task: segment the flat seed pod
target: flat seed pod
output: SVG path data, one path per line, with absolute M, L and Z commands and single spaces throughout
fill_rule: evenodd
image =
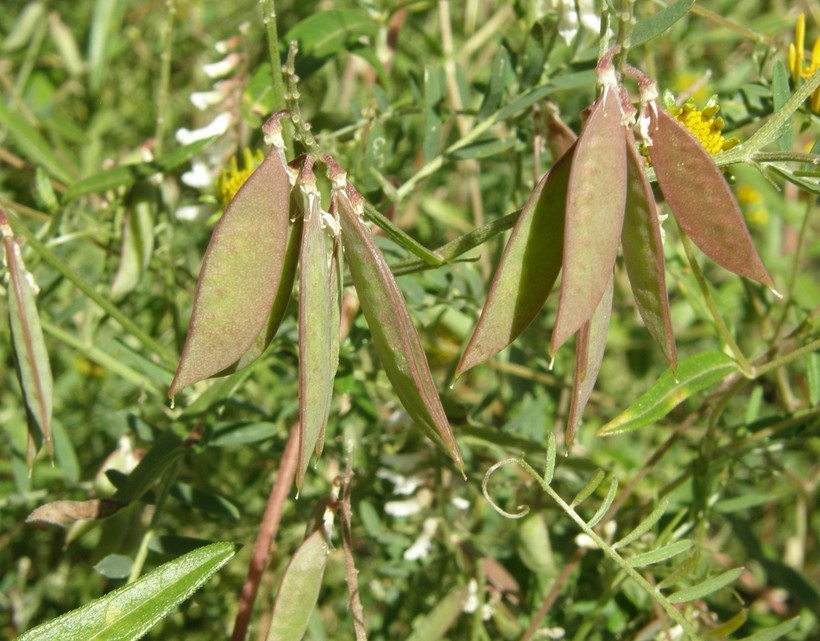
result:
M 723 175 L 710 156 L 695 138 L 662 107 L 650 110 L 650 132 L 653 143 L 648 150 L 661 190 L 673 213 L 685 232 L 700 249 L 717 264 L 737 274 L 762 283 L 773 289 L 774 283 L 758 255 L 739 208 Z
M 331 401 L 335 371 L 331 347 L 334 332 L 338 338 L 338 325 L 333 328 L 331 310 L 332 300 L 325 233 L 322 229 L 320 195 L 313 184 L 302 188 L 306 195 L 306 209 L 300 261 L 299 314 L 299 442 L 300 462 L 296 476 L 296 486 L 300 489 L 314 448 L 322 449 L 318 439 L 324 432 Z
M 595 103 L 578 139 L 570 171 L 564 234 L 563 269 L 558 310 L 549 350 L 552 354 L 592 316 L 610 280 L 622 231 L 626 190 L 626 150 L 621 121 L 622 115 L 615 90 L 607 90 Z
M 227 207 L 215 229 L 205 255 L 197 286 L 189 331 L 178 368 L 169 390 L 170 398 L 186 386 L 225 370 L 241 358 L 261 332 L 268 318 L 282 278 L 287 250 L 290 184 L 282 149 L 274 144 L 265 159 L 238 191 Z
M 35 298 L 35 286 L 23 263 L 19 247 L 15 242 L 11 228 L 4 213 L 0 210 L 0 235 L 3 239 L 5 263 L 9 273 L 8 291 L 8 304 L 9 322 L 18 375 L 30 421 L 38 429 L 52 457 L 53 447 L 51 431 L 53 380 Z
M 404 408 L 429 438 L 441 446 L 453 459 L 459 469 L 463 469 L 463 462 L 433 381 L 427 360 L 403 298 L 388 265 L 359 216 L 347 194 L 339 188 L 334 190 L 335 206 L 340 215 L 342 243 L 353 282 L 366 320 L 382 365 Z
M 648 331 L 660 348 L 674 372 L 676 366 L 676 349 L 669 311 L 668 297 L 666 288 L 662 238 L 654 196 L 644 170 L 644 160 L 639 153 L 631 132 L 624 130 L 627 142 L 627 191 L 623 231 L 621 240 L 625 265 L 638 311 Z
M 330 263 L 328 286 L 330 292 L 328 301 L 330 306 L 329 312 L 331 329 L 329 338 L 330 366 L 334 376 L 338 369 L 340 345 L 342 297 L 344 288 L 343 269 L 343 260 L 341 243 L 338 237 L 334 239 Z M 315 446 L 315 454 L 318 458 L 322 454 L 327 421 L 325 421 Z
M 565 442 L 567 447 L 571 446 L 577 428 L 598 376 L 605 349 L 607 333 L 611 314 L 614 285 L 614 280 L 610 274 L 610 279 L 602 297 L 591 318 L 579 330 L 576 347 L 576 365 L 570 409 L 566 425 Z
M 528 327 L 543 306 L 561 269 L 564 237 L 564 220 L 568 180 L 574 149 L 573 144 L 541 180 L 530 195 L 510 236 L 490 286 L 488 296 L 473 334 L 456 369 L 456 378 L 475 365 L 484 361 L 510 344 Z

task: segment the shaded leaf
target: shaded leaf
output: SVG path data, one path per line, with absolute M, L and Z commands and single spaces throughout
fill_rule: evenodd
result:
M 130 557 L 118 554 L 108 554 L 94 566 L 94 570 L 106 578 L 116 580 L 128 578 L 130 574 L 133 563 Z
M 648 18 L 638 21 L 633 28 L 630 39 L 631 46 L 635 47 L 660 35 L 688 13 L 694 3 L 694 0 L 678 0 Z
M 290 184 L 282 149 L 274 144 L 265 159 L 238 191 L 227 207 L 215 229 L 205 255 L 197 286 L 189 331 L 181 359 L 168 393 L 171 398 L 184 387 L 224 370 L 240 359 L 259 335 L 269 317 L 284 272 L 288 234 Z
M 5 262 L 9 275 L 9 280 L 7 289 L 9 321 L 17 371 L 24 397 L 28 415 L 39 431 L 49 451 L 53 455 L 52 430 L 52 405 L 53 381 L 50 364 L 37 309 L 33 280 L 24 265 L 19 246 L 15 241 L 10 225 L 4 213 L 0 210 L 0 235 L 3 239 Z
M 736 641 L 774 641 L 784 636 L 797 628 L 800 621 L 800 617 L 795 617 L 791 619 L 767 629 L 738 640 Z
M 719 351 L 707 351 L 688 358 L 679 363 L 675 376 L 668 370 L 662 374 L 654 384 L 625 411 L 600 429 L 597 434 L 604 436 L 618 434 L 636 429 L 660 420 L 679 404 L 694 394 L 715 384 L 730 374 L 740 371 L 736 362 Z
M 306 209 L 300 261 L 299 314 L 299 449 L 300 463 L 296 475 L 296 487 L 300 488 L 313 451 L 322 448 L 319 439 L 324 432 L 331 401 L 335 371 L 331 347 L 334 331 L 338 337 L 338 325 L 334 328 L 332 324 L 332 296 L 325 234 L 322 228 L 320 196 L 314 184 L 300 187 L 306 191 Z
M 57 638 L 63 641 L 86 641 L 90 639 L 115 639 L 119 641 L 128 641 L 138 639 L 194 592 L 235 554 L 236 546 L 230 542 L 219 542 L 198 549 L 161 566 L 141 578 L 79 608 L 30 630 L 18 637 L 18 641 L 49 641 Z
M 347 194 L 341 189 L 335 188 L 334 198 L 340 217 L 342 242 L 353 282 L 360 300 L 361 308 L 373 337 L 373 341 L 384 369 L 404 408 L 426 435 L 448 452 L 460 470 L 463 465 L 459 451 L 436 389 L 419 338 L 397 284 L 381 252 L 376 245 Z M 355 197 L 362 198 L 354 191 Z
M 595 473 L 585 485 L 577 494 L 570 503 L 570 507 L 574 507 L 581 504 L 584 501 L 596 490 L 605 477 L 605 473 L 602 469 L 598 469 Z
M 661 107 L 650 111 L 650 132 L 653 143 L 648 149 L 659 185 L 670 208 L 687 235 L 709 258 L 730 271 L 774 288 L 774 284 L 755 248 L 738 205 L 723 175 L 706 150 L 679 122 Z
M 144 181 L 135 185 L 129 197 L 128 207 L 123 224 L 119 266 L 113 281 L 111 291 L 112 299 L 119 300 L 133 290 L 148 267 L 154 245 L 154 224 L 157 205 L 157 196 L 155 188 L 150 182 Z
M 270 629 L 267 637 L 267 641 L 301 641 L 306 631 L 310 617 L 316 605 L 327 561 L 328 549 L 323 529 L 318 529 L 308 536 L 296 551 L 285 569 L 274 603 Z
M 720 589 L 732 583 L 738 579 L 745 569 L 741 567 L 729 570 L 695 585 L 675 592 L 668 596 L 668 600 L 674 604 L 682 603 L 699 599 Z
M 627 558 L 626 561 L 631 567 L 642 567 L 660 562 L 670 558 L 688 550 L 692 545 L 692 541 L 684 539 L 669 544 L 645 553 L 640 554 Z
M 557 315 L 549 349 L 552 354 L 592 316 L 610 281 L 622 230 L 626 192 L 626 152 L 621 121 L 621 111 L 615 91 L 605 91 L 595 103 L 578 139 L 570 172 L 567 197 L 561 289 Z
M 576 346 L 576 363 L 570 408 L 566 426 L 565 443 L 568 448 L 573 442 L 575 433 L 598 376 L 604 354 L 611 313 L 614 287 L 614 280 L 611 275 L 609 284 L 604 293 L 590 320 L 585 323 L 579 331 Z
M 618 480 L 614 477 L 611 479 L 609 488 L 605 497 L 595 514 L 591 517 L 587 523 L 588 527 L 593 528 L 603 517 L 614 501 L 618 487 Z
M 668 507 L 668 499 L 664 498 L 647 517 L 640 522 L 636 527 L 621 539 L 612 544 L 612 548 L 616 549 L 635 541 L 649 531 L 661 517 Z
M 644 170 L 644 160 L 639 153 L 631 132 L 625 131 L 627 142 L 627 191 L 622 242 L 624 263 L 638 310 L 647 329 L 661 350 L 674 373 L 677 363 L 676 349 L 669 311 L 668 296 L 666 286 L 662 238 L 655 200 Z
M 536 186 L 524 207 L 507 243 L 489 289 L 486 301 L 479 320 L 456 369 L 455 377 L 490 357 L 514 341 L 533 320 L 544 304 L 561 269 L 567 185 L 574 147 L 571 147 L 555 164 Z
M 442 598 L 430 612 L 419 621 L 414 624 L 412 632 L 406 641 L 437 641 L 443 637 L 451 627 L 462 611 L 469 595 L 468 588 L 455 588 Z

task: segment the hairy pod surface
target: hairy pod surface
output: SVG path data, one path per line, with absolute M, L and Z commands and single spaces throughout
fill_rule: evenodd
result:
M 561 268 L 564 237 L 564 220 L 569 172 L 575 147 L 572 145 L 539 182 L 529 197 L 511 234 L 493 278 L 480 318 L 456 369 L 456 378 L 475 365 L 484 361 L 514 341 L 531 323 L 543 306 L 553 287 Z
M 460 453 L 431 375 L 425 354 L 401 293 L 387 263 L 355 209 L 348 195 L 340 189 L 334 191 L 335 207 L 340 217 L 342 243 L 353 282 L 376 349 L 383 367 L 404 408 L 425 434 L 445 450 L 461 471 L 463 464 Z
M 273 147 L 260 165 L 240 188 L 225 210 L 215 229 L 206 252 L 197 285 L 189 331 L 178 368 L 169 390 L 170 398 L 186 386 L 220 372 L 240 360 L 262 331 L 269 316 L 285 270 L 288 239 L 290 184 L 281 148 Z
M 622 242 L 624 263 L 639 313 L 647 329 L 674 371 L 677 363 L 676 347 L 671 323 L 666 285 L 662 238 L 655 199 L 644 170 L 644 160 L 638 150 L 631 132 L 625 130 L 627 145 L 627 191 Z
M 615 90 L 605 90 L 594 105 L 577 141 L 569 176 L 564 237 L 562 276 L 557 316 L 551 339 L 550 351 L 553 355 L 592 315 L 608 286 L 621 237 L 626 195 L 626 147 L 622 131 L 620 106 Z
M 710 156 L 697 140 L 674 118 L 662 108 L 650 109 L 650 133 L 653 144 L 647 147 L 662 192 L 672 212 L 685 232 L 702 251 L 715 262 L 730 271 L 774 288 L 774 283 L 755 248 L 739 207 L 723 175 Z

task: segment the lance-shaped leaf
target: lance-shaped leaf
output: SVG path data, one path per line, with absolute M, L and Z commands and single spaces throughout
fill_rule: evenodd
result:
M 331 347 L 334 332 L 338 338 L 338 325 L 333 328 L 331 311 L 332 297 L 325 233 L 322 228 L 322 216 L 320 198 L 311 170 L 306 164 L 303 174 L 307 171 L 309 177 L 299 179 L 309 181 L 299 185 L 307 200 L 300 261 L 299 312 L 299 407 L 300 414 L 299 431 L 300 464 L 297 469 L 296 486 L 301 487 L 310 457 L 314 449 L 321 449 L 320 438 L 324 431 L 329 411 L 335 373 Z
M 240 188 L 227 207 L 215 229 L 205 255 L 197 286 L 189 331 L 179 366 L 169 391 L 171 398 L 185 386 L 213 375 L 231 366 L 242 357 L 263 329 L 268 318 L 282 279 L 287 251 L 290 185 L 278 123 L 272 120 L 265 126 L 273 145 L 265 159 Z
M 666 287 L 662 238 L 655 200 L 643 167 L 644 161 L 638 150 L 631 132 L 624 129 L 627 141 L 627 190 L 622 242 L 624 262 L 638 310 L 648 331 L 660 348 L 674 373 L 677 364 L 674 338 L 669 311 L 668 297 Z
M 549 350 L 552 354 L 591 317 L 603 295 L 610 280 L 622 231 L 626 193 L 626 151 L 621 121 L 622 116 L 615 87 L 604 91 L 594 105 L 577 141 L 569 178 L 564 236 L 563 269 L 558 310 Z
M 40 432 L 50 454 L 54 455 L 51 433 L 53 381 L 48 354 L 44 340 L 35 299 L 35 285 L 23 262 L 19 247 L 14 239 L 12 230 L 4 213 L 0 209 L 0 235 L 3 239 L 5 263 L 9 273 L 8 298 L 9 321 L 18 375 L 29 416 Z
M 650 109 L 650 131 L 652 142 L 648 150 L 661 190 L 673 213 L 685 232 L 706 255 L 721 266 L 737 274 L 760 282 L 773 289 L 774 284 L 754 246 L 740 210 L 723 175 L 706 150 L 680 123 L 660 106 Z
M 156 188 L 148 181 L 142 181 L 135 186 L 129 195 L 128 207 L 123 224 L 119 267 L 112 283 L 111 298 L 118 301 L 133 290 L 146 270 L 153 252 L 154 242 L 154 223 L 157 206 L 157 197 Z
M 536 186 L 526 203 L 507 243 L 489 289 L 487 299 L 478 322 L 456 369 L 456 378 L 475 365 L 484 361 L 514 341 L 530 324 L 543 306 L 561 269 L 567 187 L 574 146 L 571 146 Z
M 607 335 L 611 313 L 614 287 L 614 279 L 610 275 L 610 280 L 599 303 L 592 316 L 579 330 L 576 347 L 576 364 L 571 403 L 566 426 L 565 440 L 567 447 L 571 446 L 577 428 L 598 376 L 605 349 Z
M 320 528 L 307 537 L 294 554 L 286 568 L 276 595 L 267 641 L 300 641 L 306 632 L 309 621 L 317 602 L 327 561 L 328 551 L 324 530 Z
M 384 369 L 402 404 L 410 416 L 430 438 L 448 452 L 459 468 L 463 469 L 463 462 L 436 389 L 417 333 L 397 284 L 385 260 L 344 189 L 335 186 L 333 195 L 340 218 L 342 242 L 354 285 L 375 346 Z M 361 196 L 351 188 L 351 193 L 361 208 Z

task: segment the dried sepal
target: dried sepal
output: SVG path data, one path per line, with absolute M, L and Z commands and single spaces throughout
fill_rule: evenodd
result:
M 637 308 L 646 327 L 674 371 L 677 363 L 676 349 L 670 316 L 666 285 L 662 238 L 655 200 L 644 170 L 645 161 L 638 150 L 631 132 L 625 130 L 627 142 L 627 191 L 622 240 L 623 258 Z
M 621 237 L 626 193 L 626 148 L 623 135 L 622 113 L 617 90 L 606 88 L 595 103 L 577 141 L 569 178 L 564 238 L 562 277 L 558 310 L 550 345 L 552 354 L 591 317 L 605 291 L 611 275 Z
M 7 287 L 9 322 L 17 372 L 24 398 L 29 422 L 29 437 L 28 460 L 31 465 L 33 456 L 31 439 L 38 436 L 32 432 L 35 427 L 52 457 L 53 449 L 51 424 L 52 412 L 53 379 L 35 297 L 37 290 L 33 279 L 26 269 L 18 245 L 15 240 L 8 220 L 4 212 L 0 209 L 0 235 L 3 241 L 5 265 L 9 276 Z
M 310 457 L 315 449 L 321 450 L 320 439 L 323 435 L 330 407 L 336 368 L 331 347 L 335 337 L 338 342 L 338 324 L 334 327 L 331 307 L 333 303 L 325 233 L 322 228 L 322 215 L 320 199 L 309 165 L 305 165 L 299 188 L 304 194 L 306 202 L 300 261 L 299 310 L 299 451 L 300 461 L 296 475 L 296 487 L 301 487 Z
M 576 364 L 570 408 L 565 431 L 565 442 L 567 447 L 571 446 L 585 407 L 588 401 L 599 373 L 605 349 L 607 333 L 611 314 L 614 285 L 614 280 L 611 275 L 599 302 L 591 317 L 579 330 L 576 345 Z
M 342 186 L 342 179 L 338 177 L 334 180 L 333 200 L 340 218 L 342 243 L 353 282 L 376 349 L 383 367 L 402 404 L 410 416 L 428 437 L 444 449 L 452 458 L 459 469 L 463 469 L 463 462 L 429 369 L 427 359 L 401 293 L 388 265 L 360 217 L 361 197 L 348 185 Z
M 282 279 L 287 251 L 290 191 L 291 187 L 280 136 L 275 133 L 279 123 L 274 116 L 266 126 L 266 136 L 275 143 L 264 160 L 238 191 L 227 207 L 215 229 L 205 255 L 197 286 L 189 331 L 178 368 L 169 390 L 169 397 L 188 385 L 223 371 L 241 359 L 263 329 L 268 319 Z
M 774 290 L 774 283 L 756 250 L 739 207 L 723 175 L 710 156 L 690 133 L 665 110 L 654 105 L 649 111 L 651 144 L 648 150 L 661 190 L 672 212 L 685 232 L 706 255 L 718 264 L 737 274 L 760 282 Z
M 486 301 L 475 329 L 459 362 L 455 374 L 456 378 L 475 365 L 484 361 L 514 341 L 529 325 L 543 306 L 561 269 L 568 178 L 574 150 L 573 144 L 538 183 L 524 206 L 505 248 L 489 289 Z

